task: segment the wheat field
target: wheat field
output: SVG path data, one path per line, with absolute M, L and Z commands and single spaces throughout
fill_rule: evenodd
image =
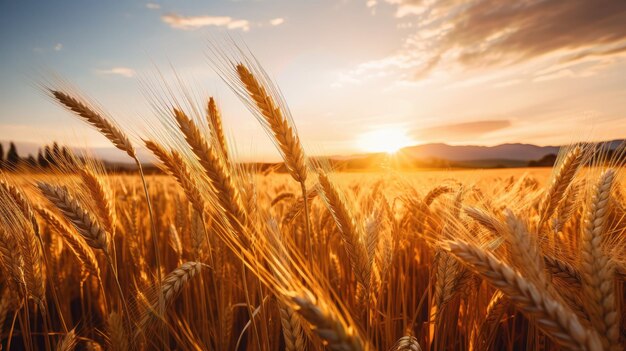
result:
M 279 91 L 253 60 L 242 60 L 216 62 L 223 77 L 260 122 L 282 156 L 286 172 L 259 171 L 236 162 L 222 126 L 222 117 L 216 100 L 207 98 L 205 111 L 192 110 L 170 98 L 161 100 L 163 130 L 139 137 L 119 126 L 115 119 L 75 93 L 53 86 L 45 88 L 50 97 L 99 131 L 139 166 L 138 175 L 107 174 L 97 159 L 75 156 L 58 157 L 53 171 L 44 173 L 2 173 L 0 191 L 1 345 L 10 350 L 343 350 L 622 350 L 624 345 L 626 254 L 626 202 L 620 150 L 610 153 L 600 146 L 582 143 L 563 149 L 553 170 L 444 171 L 359 173 L 340 174 L 305 152 L 293 120 Z M 143 174 L 137 151 L 139 147 L 149 149 L 164 175 Z

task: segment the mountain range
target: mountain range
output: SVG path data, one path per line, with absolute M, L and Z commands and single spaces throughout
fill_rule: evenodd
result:
M 463 145 L 450 145 L 442 143 L 433 143 L 406 147 L 399 150 L 396 158 L 403 159 L 405 164 L 415 164 L 426 166 L 431 165 L 435 162 L 442 166 L 446 166 L 442 162 L 447 162 L 447 166 L 470 167 L 517 167 L 526 166 L 529 161 L 539 160 L 549 155 L 557 154 L 562 146 L 540 146 L 531 144 L 515 143 L 510 143 L 491 146 Z M 319 157 L 337 164 L 343 164 L 350 168 L 360 168 L 377 162 L 387 156 L 381 153 L 365 153 L 342 156 Z M 132 163 L 126 154 L 113 147 L 90 148 L 90 154 L 107 162 L 117 164 Z M 15 142 L 20 157 L 26 157 L 30 154 L 36 156 L 41 145 L 27 142 Z M 144 149 L 138 149 L 139 158 L 147 163 L 153 162 L 154 158 Z M 612 140 L 606 142 L 611 150 L 625 140 Z M 5 153 L 7 151 L 9 142 L 5 141 L 0 141 L 4 146 Z

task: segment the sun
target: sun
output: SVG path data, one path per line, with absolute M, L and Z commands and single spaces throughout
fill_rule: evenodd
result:
M 370 131 L 362 134 L 358 137 L 357 142 L 360 149 L 367 152 L 385 152 L 391 154 L 396 152 L 403 147 L 409 146 L 415 143 L 407 134 L 406 130 L 399 127 L 383 127 L 376 130 Z

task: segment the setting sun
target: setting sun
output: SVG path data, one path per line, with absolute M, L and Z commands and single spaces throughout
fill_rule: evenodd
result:
M 395 127 L 391 127 L 389 128 L 383 128 L 365 133 L 359 136 L 358 145 L 361 150 L 369 152 L 379 152 L 394 153 L 405 146 L 409 146 L 415 143 L 407 134 L 406 130 Z

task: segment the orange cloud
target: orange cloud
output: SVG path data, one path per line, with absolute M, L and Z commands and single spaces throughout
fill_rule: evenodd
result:
M 240 29 L 247 32 L 250 28 L 250 22 L 243 19 L 237 19 L 227 16 L 182 16 L 174 13 L 170 13 L 162 16 L 162 21 L 171 27 L 176 29 L 189 30 L 195 30 L 204 27 L 212 26 L 223 27 L 230 29 Z
M 128 78 L 134 77 L 136 72 L 132 69 L 127 67 L 113 67 L 109 69 L 98 70 L 96 71 L 98 74 L 105 75 L 116 75 Z
M 564 63 L 577 63 L 606 60 L 610 58 L 624 58 L 626 54 L 626 0 L 601 0 L 593 1 L 583 0 L 549 1 L 528 0 L 514 1 L 490 0 L 457 0 L 435 1 L 411 0 L 385 0 L 397 8 L 396 17 L 402 17 L 404 22 L 414 20 L 412 27 L 416 31 L 407 37 L 402 48 L 391 56 L 364 63 L 351 72 L 352 79 L 374 75 L 373 71 L 399 72 L 402 77 L 411 80 L 422 80 L 438 69 L 449 71 L 451 67 L 457 66 L 465 69 L 503 67 L 510 68 L 539 58 L 556 59 L 546 65 L 555 64 L 554 70 L 564 70 Z M 586 70 L 585 74 L 578 74 L 572 68 L 572 76 L 583 76 L 591 71 Z
M 480 137 L 488 133 L 508 128 L 512 123 L 508 120 L 484 120 L 480 121 L 450 124 L 437 126 L 425 129 L 418 130 L 413 133 L 418 140 L 439 141 L 462 141 L 469 140 Z

